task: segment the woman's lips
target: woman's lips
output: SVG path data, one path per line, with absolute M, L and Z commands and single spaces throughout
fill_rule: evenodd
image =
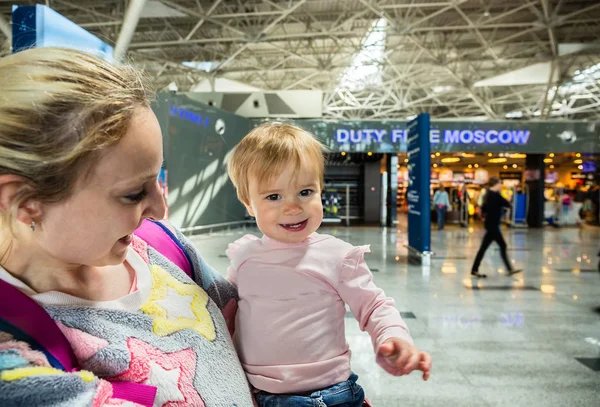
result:
M 124 243 L 122 244 L 129 245 L 132 241 L 132 239 L 133 235 L 131 234 L 128 235 L 123 237 L 119 239 L 119 242 Z

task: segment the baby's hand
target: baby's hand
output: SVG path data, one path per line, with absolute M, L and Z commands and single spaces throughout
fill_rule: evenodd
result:
M 422 352 L 408 342 L 398 338 L 390 338 L 383 343 L 377 350 L 377 360 L 385 371 L 395 376 L 399 376 L 406 375 L 415 370 L 419 370 L 423 372 L 423 380 L 428 380 L 432 364 L 431 356 L 426 352 Z

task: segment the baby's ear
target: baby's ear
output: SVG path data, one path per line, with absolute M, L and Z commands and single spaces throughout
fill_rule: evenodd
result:
M 255 213 L 251 205 L 248 203 L 243 202 L 243 203 L 247 210 L 250 215 L 250 216 L 255 217 Z

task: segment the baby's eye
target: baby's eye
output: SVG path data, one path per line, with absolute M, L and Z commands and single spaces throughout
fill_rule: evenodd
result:
M 280 199 L 280 195 L 278 194 L 271 194 L 266 197 L 266 199 L 271 201 L 275 201 Z
M 305 189 L 300 192 L 300 196 L 305 197 L 312 195 L 315 192 L 311 189 Z

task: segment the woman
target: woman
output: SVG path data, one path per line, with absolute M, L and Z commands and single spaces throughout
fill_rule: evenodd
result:
M 445 223 L 445 217 L 446 213 L 450 207 L 450 203 L 448 193 L 444 187 L 440 187 L 435 193 L 433 198 L 433 202 L 435 206 L 437 214 L 438 230 L 443 230 Z
M 213 273 L 179 232 L 173 231 L 182 242 L 193 268 L 193 279 L 142 240 L 132 234 L 146 218 L 162 220 L 166 208 L 157 181 L 163 157 L 161 129 L 150 107 L 153 94 L 146 78 L 130 66 L 117 67 L 88 54 L 66 49 L 40 48 L 17 53 L 0 60 L 0 246 L 0 279 L 28 296 L 44 308 L 67 338 L 82 370 L 69 373 L 56 368 L 48 353 L 6 324 L 0 323 L 0 406 L 97 406 L 112 405 L 253 406 L 250 390 L 231 342 L 222 310 L 236 295 L 233 287 Z M 133 383 L 153 397 L 146 403 L 137 404 L 123 396 L 123 383 Z

